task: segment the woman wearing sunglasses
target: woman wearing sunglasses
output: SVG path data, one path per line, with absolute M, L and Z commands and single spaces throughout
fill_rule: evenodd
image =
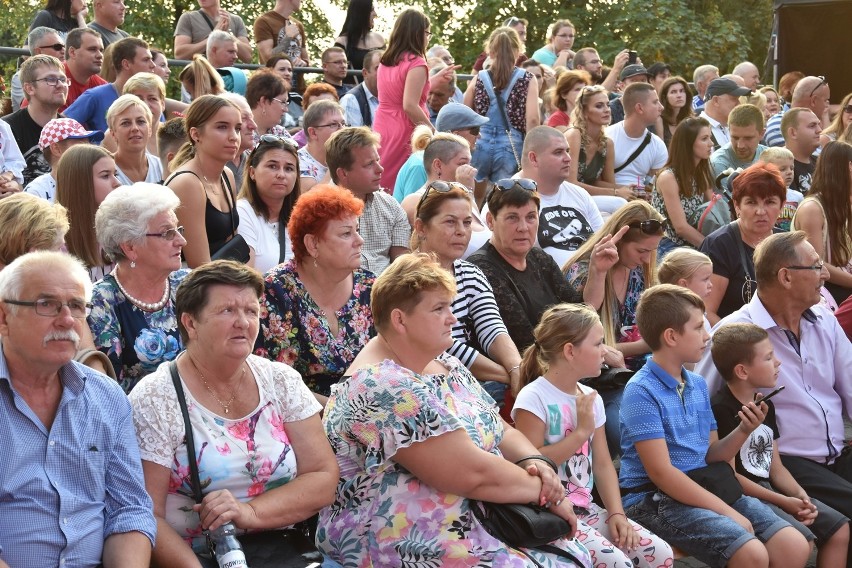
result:
M 852 93 L 848 93 L 842 100 L 840 105 L 840 109 L 836 116 L 829 126 L 823 130 L 820 136 L 820 146 L 823 147 L 831 141 L 835 140 L 842 139 L 852 123 Z
M 755 269 L 752 258 L 757 245 L 773 233 L 773 228 L 786 198 L 787 190 L 779 170 L 773 165 L 758 162 L 745 170 L 731 181 L 732 197 L 737 219 L 707 236 L 701 244 L 699 250 L 711 258 L 713 263 L 712 290 L 705 300 L 706 316 L 712 325 L 749 302 L 756 291 Z
M 505 384 L 512 380 L 516 391 L 519 375 L 520 353 L 510 337 L 501 317 L 491 288 L 485 275 L 474 265 L 461 259 L 469 247 L 475 219 L 469 190 L 463 185 L 453 182 L 433 181 L 426 186 L 417 204 L 410 247 L 412 251 L 433 253 L 441 265 L 455 277 L 456 293 L 450 308 L 457 321 L 452 327 L 453 345 L 447 352 L 460 360 L 479 381 L 498 381 L 483 385 L 489 393 L 497 394 L 497 403 L 502 403 Z
M 502 319 L 515 346 L 521 352 L 534 342 L 533 331 L 544 311 L 554 304 L 582 301 L 582 297 L 567 284 L 558 266 L 551 256 L 535 245 L 538 232 L 540 201 L 535 182 L 527 178 L 499 180 L 487 198 L 486 222 L 493 235 L 484 246 L 467 258 L 483 272 L 491 285 Z
M 132 186 L 124 186 L 110 193 L 101 204 L 95 217 L 95 227 L 99 243 L 105 252 L 115 263 L 114 271 L 95 283 L 92 298 L 93 307 L 88 319 L 96 347 L 109 357 L 122 388 L 129 393 L 141 378 L 155 371 L 160 363 L 174 359 L 183 347 L 178 329 L 174 303 L 176 290 L 188 271 L 181 269 L 181 251 L 186 242 L 175 212 L 181 202 L 169 188 L 149 183 L 137 183 Z
M 293 257 L 292 248 L 286 228 L 295 204 L 300 194 L 299 163 L 296 144 L 292 140 L 266 134 L 261 136 L 260 142 L 249 155 L 247 167 L 237 202 L 237 209 L 240 220 L 238 232 L 244 238 L 250 249 L 250 258 L 248 264 L 262 273 Z
M 355 357 L 375 334 L 370 303 L 370 295 L 375 275 L 361 268 L 361 250 L 364 241 L 358 233 L 358 218 L 363 210 L 364 204 L 348 190 L 336 186 L 320 184 L 300 197 L 293 208 L 287 230 L 291 239 L 294 257 L 269 271 L 265 277 L 265 291 L 261 303 L 261 330 L 255 354 L 268 359 L 286 363 L 299 371 L 310 390 L 323 402 Z
M 656 251 L 662 237 L 665 219 L 649 204 L 642 199 L 627 204 L 607 219 L 602 228 L 580 247 L 563 268 L 567 282 L 576 293 L 581 295 L 583 301 L 598 311 L 604 328 L 604 342 L 610 348 L 604 362 L 613 367 L 627 367 L 635 371 L 642 366 L 650 349 L 637 331 L 635 318 L 636 306 L 643 291 L 656 283 Z M 622 388 L 615 390 L 599 393 L 604 402 L 607 416 L 606 429 L 608 446 L 614 455 L 620 451 L 619 415 Z M 612 352 L 614 346 L 623 357 Z
M 571 158 L 569 181 L 585 189 L 592 197 L 600 211 L 612 214 L 629 200 L 636 199 L 635 188 L 619 186 L 615 183 L 614 165 L 615 153 L 613 140 L 605 135 L 605 129 L 611 120 L 611 113 L 607 91 L 601 86 L 591 85 L 581 88 L 572 111 L 571 127 L 566 130 L 565 137 L 569 145 L 569 154 Z

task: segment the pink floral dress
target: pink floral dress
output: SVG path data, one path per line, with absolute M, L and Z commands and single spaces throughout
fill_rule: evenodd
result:
M 249 415 L 235 419 L 227 419 L 198 404 L 184 385 L 203 494 L 227 488 L 237 500 L 248 501 L 264 492 L 292 481 L 297 475 L 297 461 L 287 433 L 287 423 L 306 419 L 321 411 L 321 407 L 293 369 L 252 355 L 247 359 L 260 393 L 259 405 Z M 202 534 L 198 515 L 194 510 L 187 452 L 184 440 L 185 427 L 167 363 L 163 363 L 155 372 L 142 379 L 129 396 L 133 409 L 133 417 L 142 459 L 170 469 L 171 475 L 166 504 L 165 517 L 170 526 L 197 551 L 205 550 L 206 542 Z
M 392 460 L 397 450 L 432 437 L 463 429 L 477 446 L 498 456 L 503 435 L 503 425 L 493 401 L 472 376 L 455 358 L 443 355 L 440 360 L 448 370 L 447 375 L 419 375 L 388 361 L 362 369 L 334 388 L 324 413 L 324 425 L 340 466 L 340 479 L 334 503 L 320 512 L 317 548 L 346 567 L 398 566 L 437 567 L 485 566 L 504 567 L 534 566 L 527 555 L 504 544 L 487 533 L 473 515 L 469 499 L 435 490 Z M 586 566 L 592 566 L 588 550 L 575 540 L 563 540 L 552 543 L 570 552 Z M 576 566 L 567 560 L 535 550 L 527 550 L 541 566 Z

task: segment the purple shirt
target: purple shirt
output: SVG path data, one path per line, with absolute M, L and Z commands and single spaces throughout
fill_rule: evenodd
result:
M 743 322 L 754 323 L 767 331 L 777 357 L 781 362 L 778 384 L 786 387 L 785 391 L 773 399 L 780 433 L 779 450 L 781 454 L 803 457 L 822 463 L 830 464 L 838 457 L 844 445 L 843 408 L 852 409 L 852 345 L 832 313 L 820 305 L 813 306 L 802 315 L 798 341 L 790 331 L 782 328 L 772 319 L 757 293 L 749 303 L 720 321 L 713 330 L 727 323 Z M 706 379 L 711 396 L 719 389 L 723 381 L 713 364 L 709 348 L 695 370 Z

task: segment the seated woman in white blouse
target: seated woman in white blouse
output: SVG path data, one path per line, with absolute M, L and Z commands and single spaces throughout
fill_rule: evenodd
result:
M 262 273 L 293 257 L 292 249 L 286 229 L 293 208 L 300 194 L 299 163 L 296 145 L 291 140 L 267 134 L 262 136 L 259 143 L 249 156 L 237 204 L 240 221 L 237 231 L 246 241 L 250 248 L 249 264 Z

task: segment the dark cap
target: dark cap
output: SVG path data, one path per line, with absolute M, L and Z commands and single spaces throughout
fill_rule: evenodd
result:
M 671 67 L 667 63 L 661 62 L 656 62 L 647 68 L 648 73 L 651 77 L 655 77 L 667 71 L 671 73 Z
M 749 88 L 739 86 L 734 80 L 726 78 L 717 78 L 710 82 L 704 98 L 705 102 L 709 101 L 714 96 L 718 96 L 727 94 L 732 95 L 737 97 L 749 95 L 753 92 Z
M 624 67 L 619 76 L 619 80 L 623 81 L 628 78 L 640 75 L 644 75 L 650 78 L 648 71 L 645 67 L 639 64 L 632 64 Z

